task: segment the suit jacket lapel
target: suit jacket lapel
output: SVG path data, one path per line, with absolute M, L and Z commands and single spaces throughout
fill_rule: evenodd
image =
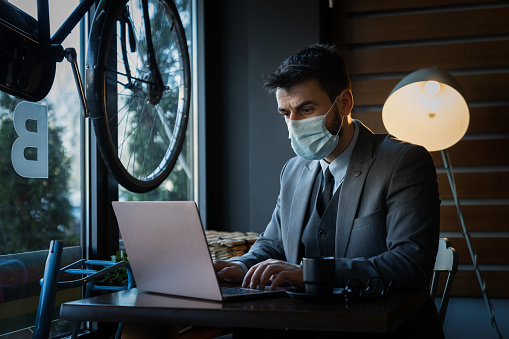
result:
M 308 166 L 303 167 L 292 201 L 291 208 L 289 215 L 289 227 L 291 230 L 288 234 L 287 261 L 292 263 L 296 263 L 298 259 L 301 235 L 306 222 L 306 214 L 309 204 L 309 200 L 312 194 L 315 179 L 318 172 L 321 168 L 319 161 L 311 161 Z
M 340 195 L 336 225 L 336 258 L 345 257 L 353 224 L 362 190 L 368 172 L 375 159 L 372 154 L 373 150 L 373 135 L 364 125 L 360 124 L 360 132 L 346 172 Z

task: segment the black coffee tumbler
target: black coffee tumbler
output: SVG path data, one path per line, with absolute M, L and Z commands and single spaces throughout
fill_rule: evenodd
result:
M 310 258 L 303 258 L 303 281 L 305 285 L 305 290 L 306 294 L 315 295 L 321 295 L 332 294 L 335 274 L 335 257 L 312 257 Z

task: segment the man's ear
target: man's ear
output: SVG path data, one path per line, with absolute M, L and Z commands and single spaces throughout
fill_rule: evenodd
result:
M 345 116 L 350 114 L 353 108 L 354 103 L 353 96 L 352 92 L 348 89 L 344 89 L 340 94 L 339 97 L 340 109 L 340 113 Z

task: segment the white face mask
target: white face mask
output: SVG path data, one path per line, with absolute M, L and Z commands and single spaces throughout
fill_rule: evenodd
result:
M 338 135 L 342 127 L 343 120 L 342 118 L 340 128 L 335 136 L 330 133 L 326 127 L 326 117 L 334 106 L 337 100 L 337 96 L 335 101 L 325 115 L 318 116 L 299 120 L 290 120 L 287 125 L 292 148 L 297 155 L 308 160 L 320 160 L 325 158 L 334 150 L 338 143 L 339 139 Z

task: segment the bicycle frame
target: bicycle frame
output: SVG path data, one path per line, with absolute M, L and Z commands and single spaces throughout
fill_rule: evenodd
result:
M 37 21 L 28 14 L 6 1 L 0 0 L 0 33 L 0 53 L 0 66 L 6 66 L 4 70 L 0 72 L 0 89 L 6 92 L 30 101 L 38 101 L 43 99 L 48 93 L 52 86 L 55 75 L 56 62 L 61 62 L 66 55 L 61 44 L 92 6 L 96 0 L 82 0 L 52 37 L 50 37 L 50 23 L 49 0 L 37 0 Z
M 96 0 L 82 0 L 75 9 L 58 29 L 51 39 L 49 30 L 50 26 L 49 9 L 49 0 L 37 0 L 38 25 L 39 31 L 39 39 L 43 45 L 60 45 L 71 32 L 72 30 L 80 21 L 95 2 Z
M 5 55 L 0 55 L 0 65 L 8 64 L 6 75 L 0 74 L 0 89 L 6 92 L 30 101 L 38 101 L 46 97 L 53 84 L 55 74 L 56 62 L 61 62 L 65 56 L 71 64 L 82 104 L 84 109 L 84 116 L 90 118 L 90 114 L 76 60 L 76 54 L 73 48 L 64 51 L 62 43 L 95 2 L 96 0 L 82 0 L 51 38 L 50 35 L 50 23 L 49 0 L 37 0 L 37 31 L 31 35 L 28 28 L 30 21 L 33 25 L 33 18 L 23 11 L 3 0 L 0 0 L 0 29 L 8 29 L 7 33 L 11 35 L 10 40 L 14 47 L 10 55 L 6 53 L 10 59 L 5 60 Z M 157 67 L 154 55 L 151 36 L 147 2 L 143 0 L 143 8 L 148 46 L 148 53 L 151 72 L 151 84 L 149 88 L 149 101 L 156 105 L 162 96 L 162 92 L 165 88 L 162 84 L 162 77 Z M 9 38 L 4 38 L 0 33 L 0 42 L 8 41 Z M 14 18 L 21 17 L 16 24 Z M 10 45 L 8 42 L 3 45 Z M 17 15 L 12 15 L 13 11 Z

